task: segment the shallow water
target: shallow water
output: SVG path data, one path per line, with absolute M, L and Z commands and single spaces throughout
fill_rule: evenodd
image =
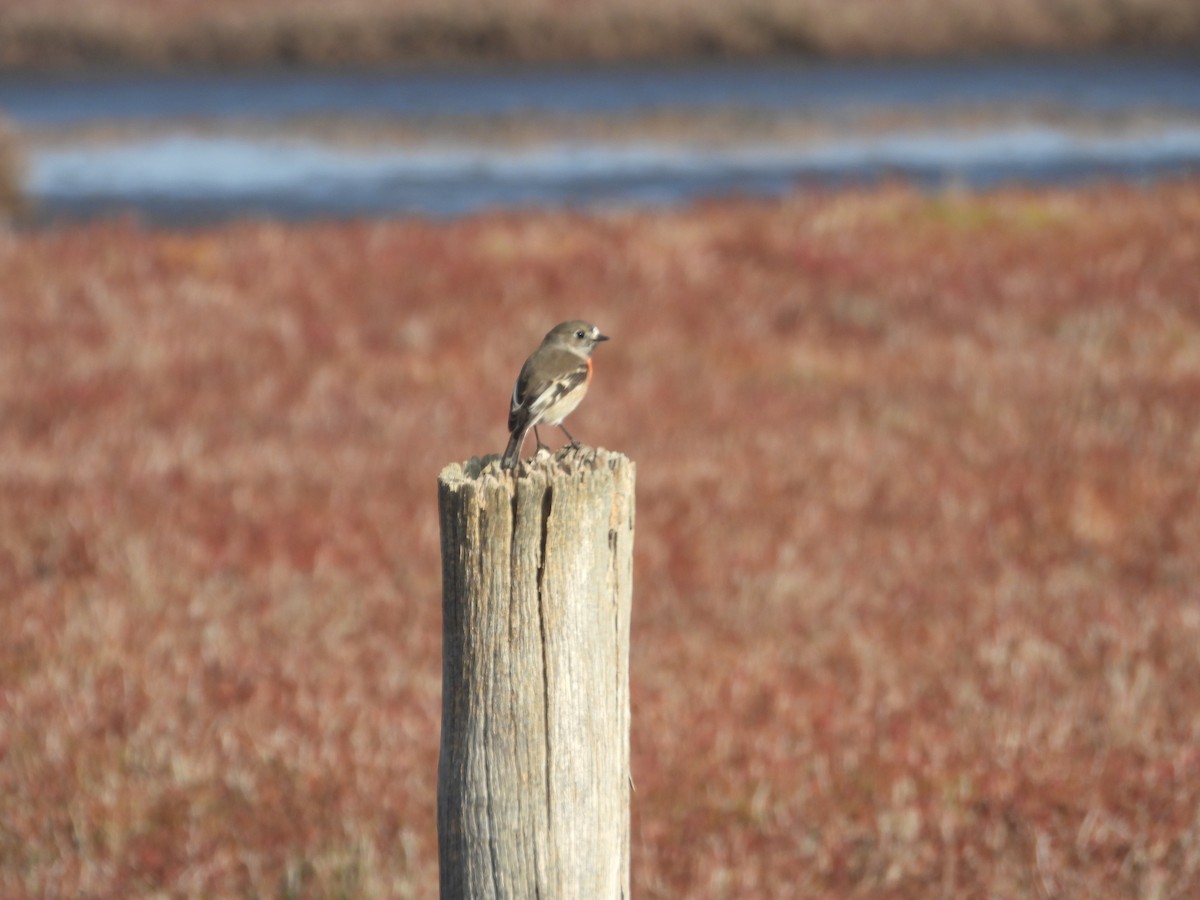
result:
M 210 75 L 0 78 L 0 107 L 27 133 L 29 190 L 43 220 L 91 216 L 127 209 L 161 222 L 199 222 L 251 214 L 290 217 L 409 214 L 456 215 L 482 208 L 527 205 L 663 204 L 722 194 L 776 194 L 800 183 L 850 183 L 900 177 L 926 185 L 986 186 L 1013 180 L 1054 183 L 1101 177 L 1143 179 L 1200 171 L 1200 63 L 1186 58 L 1102 58 L 884 64 L 805 64 L 773 62 L 737 65 L 490 69 L 382 73 L 261 73 Z M 732 124 L 715 140 L 711 129 L 643 128 L 651 117 L 713 118 L 733 112 Z M 339 134 L 383 123 L 369 140 L 341 141 Z M 618 125 L 597 137 L 579 125 L 601 119 Z M 535 125 L 522 140 L 497 139 L 515 125 Z M 741 127 L 749 110 L 760 127 Z M 780 130 L 781 120 L 806 126 Z

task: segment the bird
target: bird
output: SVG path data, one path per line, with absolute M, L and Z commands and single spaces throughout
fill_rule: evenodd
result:
M 567 437 L 571 447 L 578 449 L 579 444 L 562 423 L 565 418 L 576 409 L 588 390 L 593 371 L 591 355 L 599 343 L 609 340 L 594 324 L 581 320 L 570 320 L 558 324 L 546 334 L 541 344 L 524 363 L 512 391 L 508 421 L 510 439 L 501 461 L 502 470 L 515 467 L 528 431 L 533 428 L 539 449 L 545 447 L 537 430 L 539 424 L 557 425 Z

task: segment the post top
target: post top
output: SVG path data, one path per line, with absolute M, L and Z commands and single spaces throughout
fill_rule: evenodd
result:
M 632 461 L 619 452 L 585 446 L 578 448 L 565 447 L 553 455 L 542 449 L 532 460 L 522 460 L 514 469 L 505 470 L 500 467 L 500 454 L 492 454 L 482 457 L 473 457 L 462 462 L 451 463 L 444 467 L 439 476 L 439 482 L 447 486 L 456 486 L 468 482 L 491 478 L 499 480 L 518 480 L 535 474 L 548 479 L 607 468 L 616 471 L 619 467 L 633 467 Z

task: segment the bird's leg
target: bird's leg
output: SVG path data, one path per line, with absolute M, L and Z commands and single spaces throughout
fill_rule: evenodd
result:
M 571 449 L 578 450 L 580 447 L 579 442 L 575 439 L 573 437 L 561 422 L 558 426 L 564 433 L 567 437 L 570 443 Z
M 536 450 L 539 451 L 544 448 L 549 452 L 551 452 L 551 448 L 540 440 L 540 435 L 536 426 L 534 426 L 535 439 L 537 445 Z

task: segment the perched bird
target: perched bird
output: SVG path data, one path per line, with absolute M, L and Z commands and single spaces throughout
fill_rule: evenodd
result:
M 529 429 L 533 429 L 539 450 L 544 446 L 536 429 L 539 424 L 558 425 L 575 449 L 580 445 L 561 423 L 577 407 L 587 392 L 593 370 L 591 355 L 598 343 L 609 340 L 596 326 L 581 320 L 573 320 L 559 324 L 547 333 L 540 346 L 524 363 L 513 389 L 508 422 L 511 438 L 503 455 L 501 465 L 505 470 L 514 467 Z

